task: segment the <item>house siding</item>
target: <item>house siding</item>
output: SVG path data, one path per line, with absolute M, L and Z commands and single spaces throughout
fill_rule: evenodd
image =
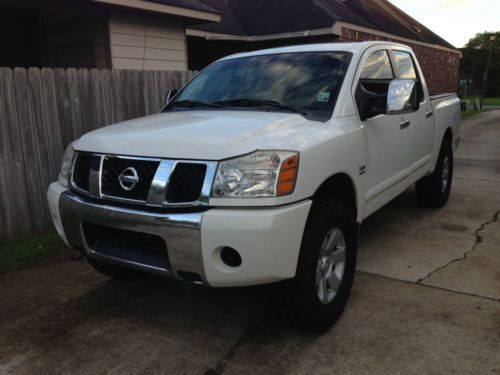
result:
M 420 44 L 380 36 L 343 27 L 339 41 L 360 41 L 385 40 L 400 43 L 411 47 L 415 53 L 417 57 L 425 78 L 430 94 L 453 93 L 457 91 L 458 74 L 460 61 L 460 52 L 442 48 L 427 46 Z
M 109 35 L 112 64 L 113 68 L 118 69 L 163 70 L 187 70 L 187 60 L 185 26 L 182 22 L 173 18 L 159 17 L 152 15 L 141 14 L 118 11 L 111 11 L 109 19 Z
M 108 68 L 106 51 L 107 47 L 106 22 L 106 17 L 99 15 L 89 15 L 85 17 L 80 17 L 73 15 L 50 14 L 45 16 L 45 41 L 46 57 L 45 66 L 56 67 L 62 66 L 67 67 L 75 67 L 79 68 L 83 67 Z

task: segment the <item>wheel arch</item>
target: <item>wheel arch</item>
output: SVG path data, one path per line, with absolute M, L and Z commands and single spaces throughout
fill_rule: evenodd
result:
M 453 139 L 453 131 L 452 127 L 447 127 L 447 129 L 445 130 L 441 144 L 441 145 L 445 143 L 445 142 L 449 142 L 450 145 L 452 145 Z
M 453 146 L 453 129 L 451 125 L 448 125 L 442 134 L 440 129 L 435 135 L 434 142 L 434 148 L 432 157 L 429 169 L 426 175 L 427 176 L 433 173 L 435 169 L 438 160 L 439 154 L 444 144 L 448 143 L 451 146 Z
M 354 181 L 347 173 L 339 172 L 327 178 L 318 188 L 313 196 L 313 200 L 323 198 L 337 199 L 346 204 L 351 211 L 355 220 L 358 221 L 358 200 L 356 186 Z

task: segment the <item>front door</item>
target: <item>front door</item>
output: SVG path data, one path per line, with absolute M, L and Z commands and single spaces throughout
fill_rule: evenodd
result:
M 412 140 L 411 127 L 405 126 L 407 119 L 405 115 L 386 115 L 385 111 L 389 84 L 395 77 L 388 50 L 377 48 L 368 49 L 361 60 L 358 84 L 362 85 L 365 90 L 377 94 L 380 98 L 373 104 L 381 107 L 374 110 L 383 113 L 370 118 L 362 122 L 366 136 L 366 140 L 368 148 L 368 154 L 366 168 L 366 195 L 365 216 L 367 216 L 385 204 L 401 192 L 401 183 L 408 176 L 411 163 L 411 157 L 408 152 Z
M 428 170 L 430 160 L 433 149 L 434 137 L 434 121 L 432 117 L 432 107 L 430 101 L 423 91 L 424 86 L 422 82 L 421 75 L 418 71 L 411 55 L 408 51 L 403 51 L 395 49 L 391 51 L 395 68 L 396 77 L 402 79 L 411 79 L 416 81 L 417 89 L 417 94 L 419 97 L 419 107 L 415 110 L 404 115 L 405 121 L 408 121 L 408 125 L 411 136 L 411 142 L 408 146 L 407 152 L 410 159 L 410 172 L 421 175 Z

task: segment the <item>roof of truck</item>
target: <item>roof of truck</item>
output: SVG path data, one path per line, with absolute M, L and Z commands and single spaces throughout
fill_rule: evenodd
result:
M 397 43 L 385 41 L 369 41 L 365 42 L 335 43 L 329 43 L 309 44 L 290 46 L 266 49 L 254 51 L 235 54 L 225 57 L 221 60 L 244 57 L 264 55 L 270 54 L 287 53 L 309 52 L 338 51 L 350 52 L 354 54 L 359 53 L 372 46 L 381 45 L 387 45 L 398 46 L 404 48 L 410 48 L 410 47 Z

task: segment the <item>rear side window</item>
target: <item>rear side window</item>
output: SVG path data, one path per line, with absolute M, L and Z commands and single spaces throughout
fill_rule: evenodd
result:
M 399 78 L 406 79 L 417 79 L 417 76 L 414 64 L 412 58 L 410 54 L 406 52 L 394 50 L 393 52 L 396 62 L 396 67 L 399 74 Z
M 385 79 L 393 79 L 394 77 L 391 66 L 390 61 L 388 54 L 386 50 L 381 50 L 372 53 L 366 60 L 363 66 L 360 79 L 374 79 L 378 80 Z

